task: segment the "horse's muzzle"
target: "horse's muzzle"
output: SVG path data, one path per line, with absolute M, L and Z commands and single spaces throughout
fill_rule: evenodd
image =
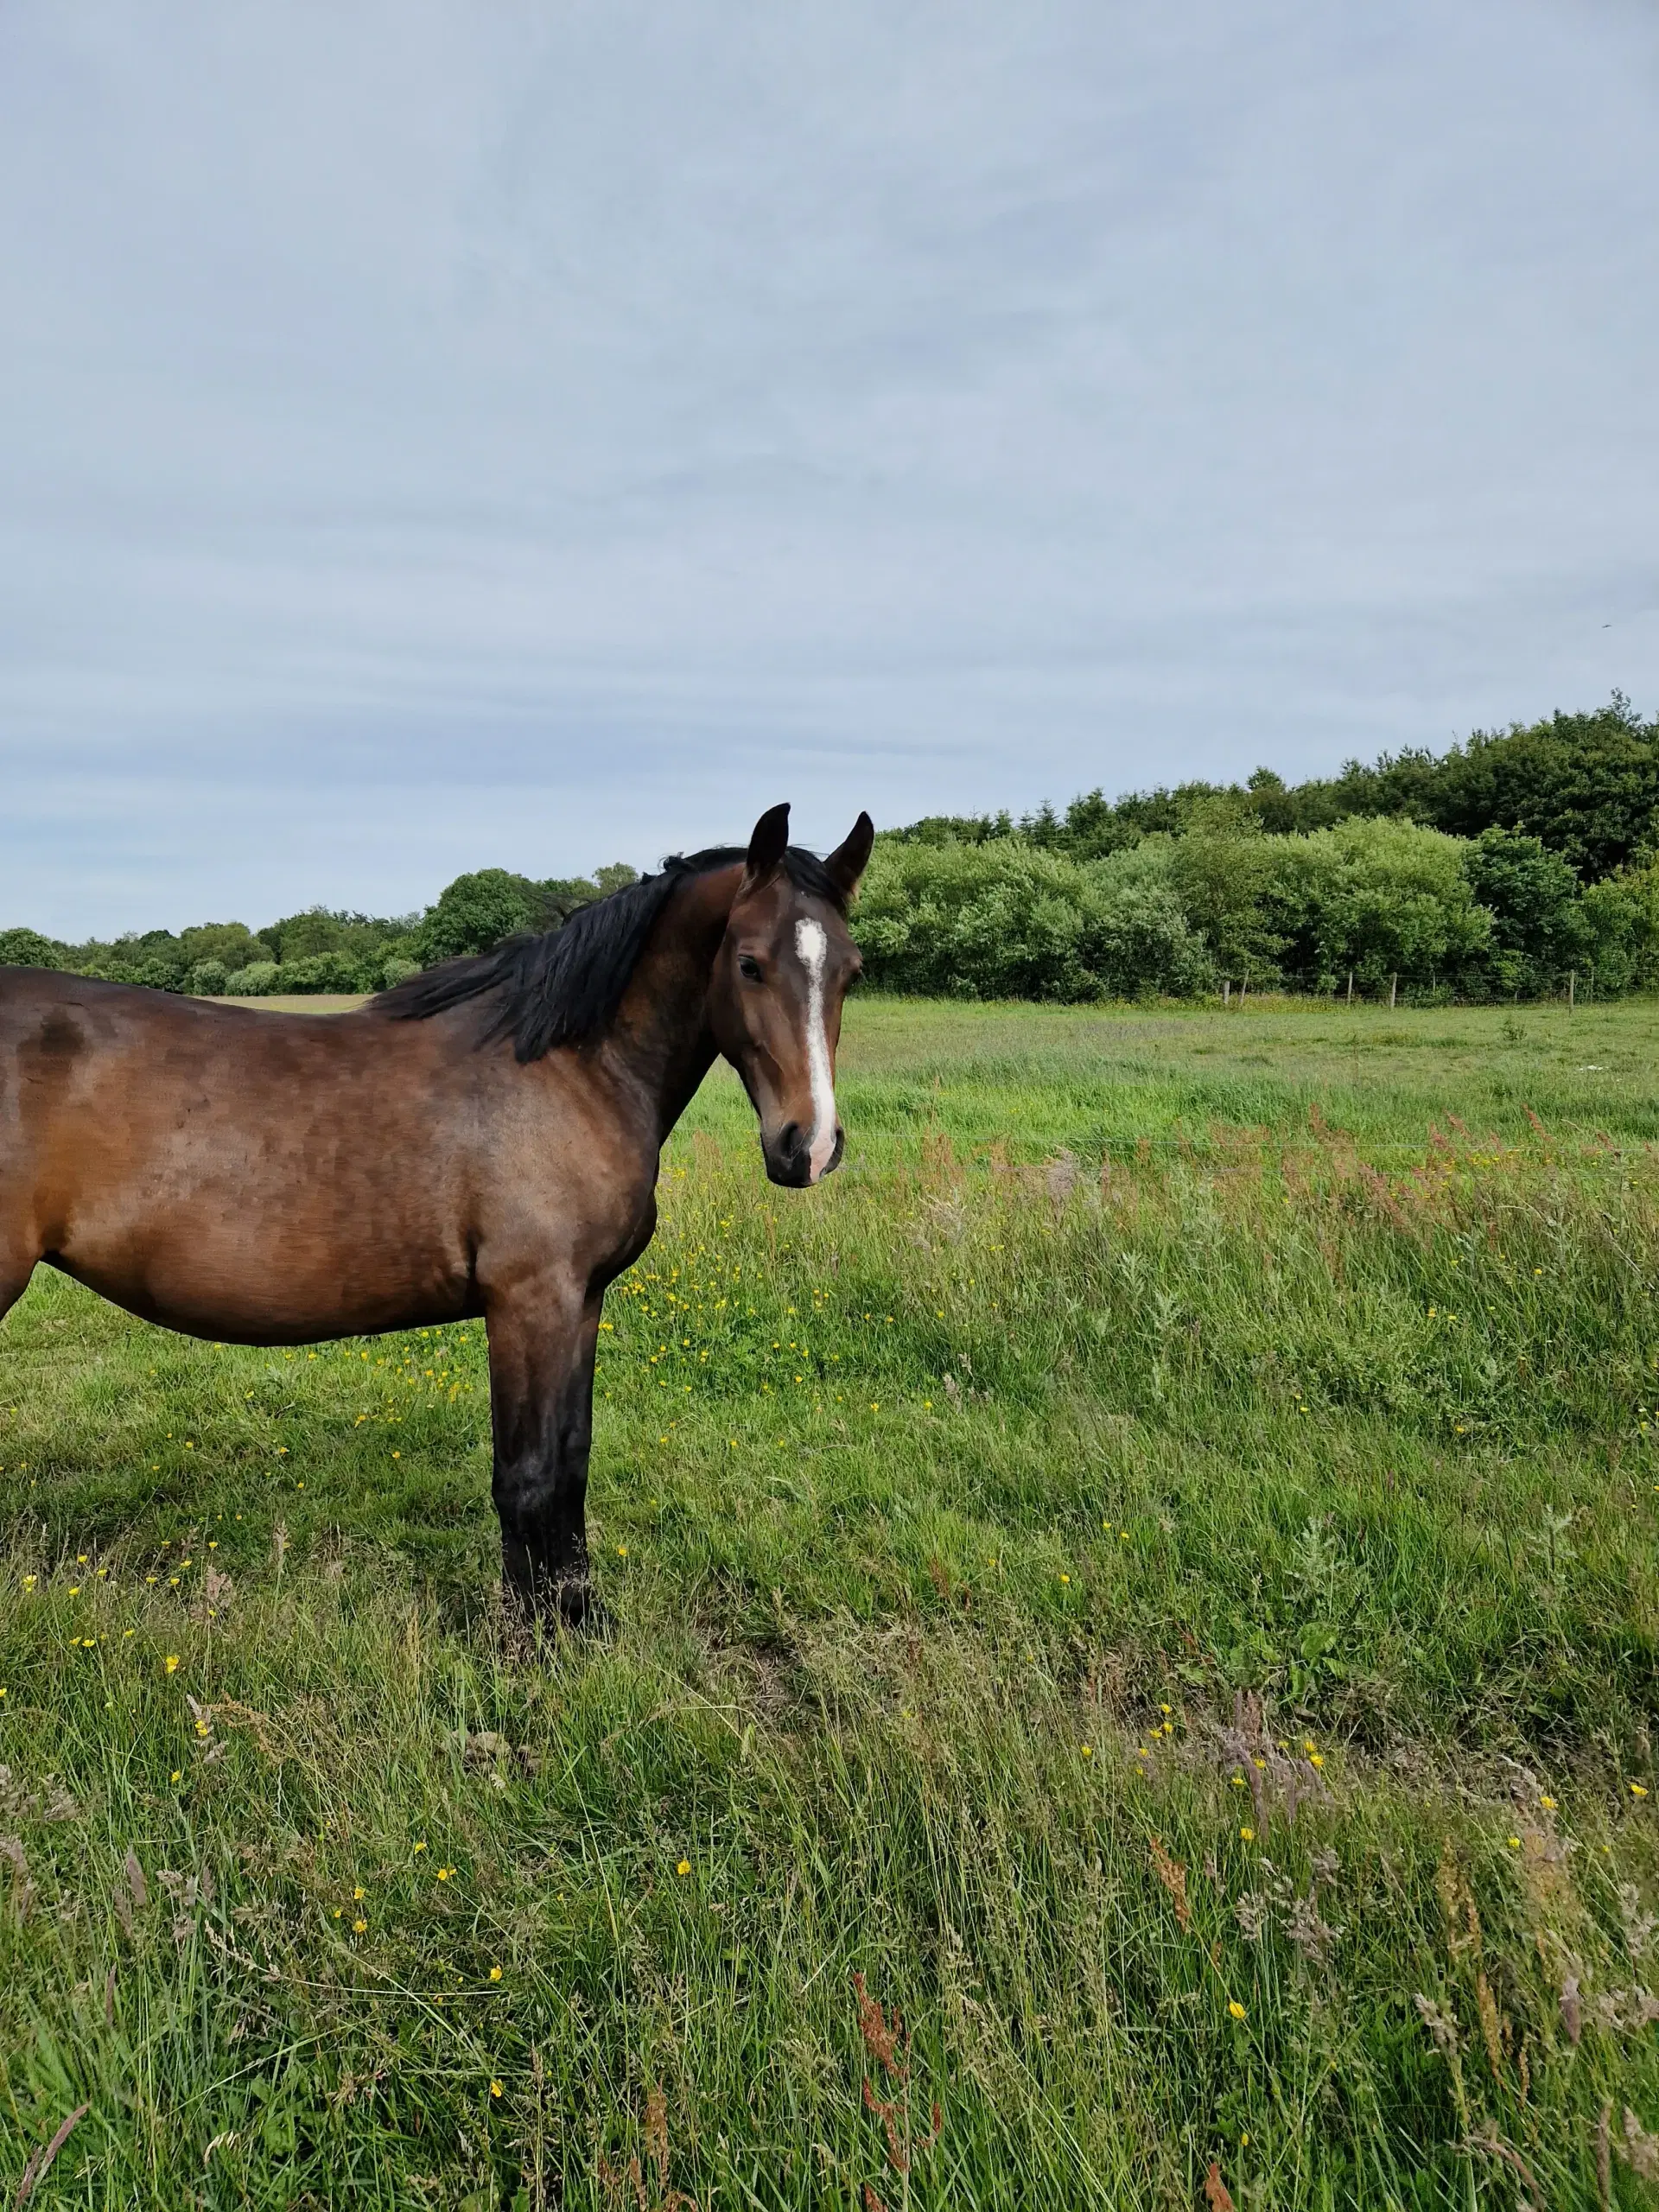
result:
M 810 1134 L 795 1122 L 790 1122 L 769 1140 L 763 1137 L 763 1154 L 769 1179 L 775 1184 L 787 1187 L 801 1188 L 810 1186 L 815 1179 L 811 1173 Z M 844 1147 L 844 1130 L 837 1124 L 832 1153 L 822 1173 L 824 1176 L 835 1171 L 842 1160 Z

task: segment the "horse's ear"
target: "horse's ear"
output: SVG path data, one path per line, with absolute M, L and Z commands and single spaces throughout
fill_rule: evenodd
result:
M 849 902 L 855 893 L 870 857 L 874 833 L 873 822 L 868 812 L 861 811 L 847 839 L 824 861 L 825 870 Z
M 746 885 L 753 887 L 771 876 L 781 863 L 787 848 L 790 807 L 786 802 L 766 810 L 756 823 L 746 855 Z

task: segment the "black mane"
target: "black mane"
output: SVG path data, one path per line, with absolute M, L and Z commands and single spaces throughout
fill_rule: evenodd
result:
M 660 871 L 573 912 L 561 925 L 545 934 L 512 937 L 490 953 L 445 962 L 382 993 L 371 1001 L 372 1008 L 397 1020 L 423 1020 L 474 999 L 491 997 L 496 1001 L 479 1042 L 485 1044 L 512 1034 L 518 1062 L 532 1062 L 556 1047 L 590 1042 L 609 1026 L 656 919 L 677 887 L 692 878 L 745 860 L 745 849 L 732 846 L 668 858 Z M 783 869 L 794 887 L 846 913 L 847 897 L 815 855 L 791 846 L 784 854 Z

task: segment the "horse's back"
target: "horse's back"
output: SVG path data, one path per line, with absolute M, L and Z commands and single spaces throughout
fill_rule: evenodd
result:
M 72 1090 L 76 1076 L 107 1035 L 112 1006 L 105 995 L 125 996 L 119 988 L 43 969 L 0 967 L 0 1169 L 9 1179 L 18 1172 L 23 1145 L 41 1143 L 54 1114 Z

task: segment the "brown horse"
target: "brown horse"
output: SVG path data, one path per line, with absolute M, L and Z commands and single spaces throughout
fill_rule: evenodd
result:
M 356 1013 L 326 1020 L 208 1004 L 44 970 L 0 969 L 0 1316 L 44 1260 L 140 1317 L 200 1337 L 248 1344 L 296 1344 L 483 1316 L 488 1327 L 494 1488 L 508 1589 L 528 1606 L 577 1623 L 588 1612 L 585 1504 L 595 1342 L 605 1288 L 651 1240 L 660 1147 L 719 1053 L 736 1068 L 759 1116 L 766 1170 L 775 1183 L 810 1186 L 840 1161 L 832 1077 L 843 995 L 860 963 L 845 918 L 874 838 L 868 815 L 825 861 L 787 844 L 787 806 L 763 814 L 747 848 L 704 851 L 578 912 L 558 930 L 416 976 Z

